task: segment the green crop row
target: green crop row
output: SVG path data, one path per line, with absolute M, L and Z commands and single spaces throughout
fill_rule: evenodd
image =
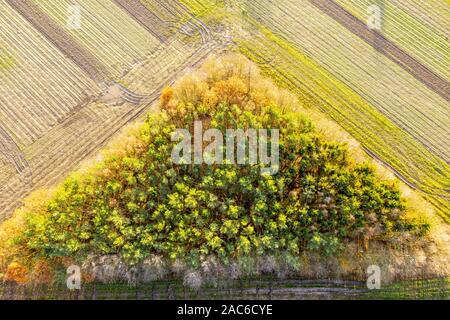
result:
M 253 40 L 238 40 L 241 51 L 257 63 L 263 70 L 280 84 L 298 93 L 307 105 L 320 108 L 334 119 L 365 146 L 390 165 L 401 175 L 424 191 L 438 197 L 447 195 L 445 189 L 448 182 L 449 170 L 448 165 L 399 128 L 350 88 L 296 49 L 286 41 L 274 34 L 266 28 L 254 22 L 254 26 L 260 30 L 259 34 L 254 34 Z M 448 200 L 440 199 L 442 206 L 437 208 L 443 217 L 448 218 Z M 270 62 L 272 56 L 274 60 Z

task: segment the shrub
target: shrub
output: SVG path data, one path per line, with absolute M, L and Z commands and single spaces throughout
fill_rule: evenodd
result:
M 5 276 L 4 277 L 4 281 L 13 281 L 17 283 L 18 284 L 24 284 L 28 282 L 28 271 L 26 267 L 17 262 L 13 262 L 8 265 Z
M 51 283 L 53 278 L 53 274 L 51 269 L 47 262 L 44 260 L 38 260 L 34 266 L 34 268 L 31 276 L 35 284 L 49 284 Z

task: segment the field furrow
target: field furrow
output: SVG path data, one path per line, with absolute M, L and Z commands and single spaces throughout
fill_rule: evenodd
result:
M 96 82 L 102 82 L 108 79 L 108 72 L 102 64 L 84 48 L 71 38 L 62 27 L 57 24 L 49 17 L 45 13 L 41 11 L 39 7 L 30 0 L 6 0 L 9 4 L 17 10 L 34 28 L 38 30 L 54 45 L 66 56 L 68 57 Z
M 79 44 L 88 49 L 90 54 L 92 55 L 105 66 L 112 79 L 118 79 L 131 68 L 136 63 L 144 60 L 149 52 L 159 45 L 160 41 L 141 25 L 122 8 L 113 1 L 107 0 L 85 0 L 81 1 L 61 0 L 50 0 L 42 1 L 34 0 L 37 6 L 62 28 L 66 27 L 68 16 L 68 8 L 74 5 L 79 7 L 81 17 L 79 29 L 66 29 L 66 33 L 75 39 Z
M 5 1 L 0 0 L 0 42 L 3 48 L 3 54 L 10 58 L 11 67 L 0 69 L 0 126 L 9 133 L 19 147 L 23 148 L 37 139 L 49 129 L 63 119 L 71 112 L 88 101 L 90 96 L 99 92 L 99 88 L 73 61 L 64 55 L 45 37 L 40 33 L 21 15 Z M 22 32 L 17 32 L 18 28 Z
M 164 86 L 174 82 L 181 72 L 198 64 L 219 47 L 213 43 L 205 45 L 185 44 L 179 41 L 169 41 L 159 53 L 157 59 L 150 59 L 138 67 L 129 74 L 123 81 L 131 83 L 136 76 L 144 74 L 153 74 L 155 77 L 149 77 L 132 88 L 139 92 L 146 92 L 146 99 L 138 107 L 127 103 L 119 107 L 112 108 L 100 102 L 93 102 L 71 116 L 25 150 L 25 155 L 28 160 L 32 177 L 25 186 L 23 176 L 15 174 L 10 176 L 0 192 L 0 221 L 11 213 L 13 209 L 20 205 L 20 200 L 36 188 L 54 185 L 66 174 L 77 167 L 81 161 L 92 155 L 108 142 L 122 127 L 140 117 L 152 108 L 154 102 L 158 100 L 160 91 Z M 172 63 L 160 63 L 166 59 L 170 59 L 175 52 L 178 59 Z
M 310 0 L 314 5 L 344 26 L 356 35 L 368 43 L 377 50 L 402 67 L 420 81 L 429 87 L 435 92 L 440 95 L 448 101 L 450 100 L 450 84 L 445 80 L 430 70 L 386 38 L 378 32 L 374 30 L 370 30 L 367 25 L 356 18 L 332 0 Z
M 149 31 L 153 36 L 157 38 L 161 41 L 165 41 L 167 39 L 168 27 L 165 21 L 158 17 L 145 6 L 138 0 L 115 0 L 116 3 L 129 13 L 132 17 Z

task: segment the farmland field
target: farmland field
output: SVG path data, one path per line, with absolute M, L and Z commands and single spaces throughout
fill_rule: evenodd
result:
M 0 0 L 0 299 L 27 298 L 107 299 L 240 298 L 333 299 L 448 299 L 450 219 L 450 58 L 449 31 L 450 2 L 439 0 Z M 203 143 L 213 131 L 215 150 L 208 146 L 198 163 L 197 124 L 201 122 Z M 243 162 L 240 146 L 230 148 L 228 137 L 247 129 Z M 68 291 L 71 276 L 79 276 L 79 291 Z M 252 141 L 258 143 L 258 160 L 252 162 Z M 182 145 L 183 161 L 177 163 L 174 151 Z M 261 135 L 262 128 L 271 128 L 271 142 Z M 173 132 L 182 129 L 183 143 L 175 141 Z M 250 139 L 250 130 L 258 128 L 258 138 Z M 375 29 L 369 20 L 381 18 Z M 372 279 L 380 286 L 371 292 Z
M 78 3 L 80 4 L 82 17 L 80 29 L 71 29 L 67 32 L 79 43 L 90 50 L 93 55 L 103 64 L 114 78 L 120 76 L 123 71 L 129 68 L 136 62 L 144 59 L 158 44 L 160 40 L 150 34 L 147 30 L 131 17 L 120 7 L 108 0 L 85 0 Z M 34 1 L 39 8 L 55 21 L 63 27 L 67 24 L 67 8 L 74 2 L 67 0 L 50 0 L 48 1 Z
M 155 30 L 150 30 L 144 25 L 150 21 L 135 18 L 117 2 L 105 1 L 80 1 L 83 17 L 81 30 L 66 28 L 69 1 L 25 1 L 1 0 L 0 5 L 0 145 L 1 154 L 0 161 L 0 217 L 6 217 L 19 205 L 23 197 L 39 186 L 50 186 L 79 164 L 81 160 L 91 155 L 103 145 L 127 123 L 137 118 L 152 106 L 162 86 L 173 81 L 177 75 L 186 68 L 192 67 L 221 46 L 218 42 L 211 41 L 203 42 L 199 32 L 207 32 L 198 26 L 198 21 L 191 22 L 186 8 L 180 4 L 178 8 L 167 7 L 157 1 L 144 3 L 172 15 L 154 26 Z M 103 97 L 117 81 L 124 85 L 122 95 L 112 98 L 122 106 L 111 107 Z M 186 24 L 182 33 L 177 30 Z M 14 32 L 18 28 L 22 29 L 20 33 Z M 150 11 L 143 11 L 144 17 Z
M 76 64 L 96 82 L 100 82 L 105 81 L 108 75 L 106 71 L 95 57 L 91 56 L 89 52 L 66 35 L 64 28 L 58 25 L 50 18 L 46 15 L 42 13 L 38 7 L 30 1 L 9 1 L 7 2 L 40 32 L 66 56 L 70 57 Z
M 295 0 L 273 1 L 236 1 L 234 8 L 238 20 L 248 25 L 234 35 L 234 39 L 243 53 L 252 58 L 270 75 L 280 83 L 298 92 L 305 104 L 322 110 L 360 141 L 370 155 L 382 161 L 397 173 L 399 177 L 412 186 L 423 191 L 425 196 L 436 205 L 442 216 L 448 219 L 449 206 L 448 195 L 450 170 L 448 165 L 449 159 L 448 132 L 449 115 L 448 86 L 445 63 L 439 67 L 440 61 L 433 66 L 434 58 L 421 59 L 416 50 L 397 44 L 405 54 L 417 59 L 415 63 L 423 68 L 422 80 L 414 74 L 417 70 L 408 70 L 402 62 L 394 59 L 383 51 L 370 45 L 370 39 L 364 40 L 320 8 L 321 1 Z M 434 90 L 426 78 L 425 73 L 439 76 L 441 85 Z M 433 45 L 448 59 L 448 40 Z M 443 20 L 435 17 L 437 33 L 442 37 Z M 403 27 L 403 22 L 397 21 L 397 25 Z M 440 7 L 432 11 L 438 13 Z
M 449 6 L 443 1 L 422 1 L 398 0 L 396 1 L 380 1 L 374 2 L 384 6 L 384 12 L 382 34 L 392 41 L 397 44 L 438 74 L 448 81 L 450 80 L 450 69 L 449 71 L 450 58 L 448 52 L 449 48 L 448 35 L 449 24 L 448 19 L 450 12 Z M 368 16 L 367 9 L 374 1 L 360 0 L 352 1 L 336 0 L 340 5 L 362 21 L 366 21 Z M 428 12 L 428 14 L 423 14 L 423 12 Z

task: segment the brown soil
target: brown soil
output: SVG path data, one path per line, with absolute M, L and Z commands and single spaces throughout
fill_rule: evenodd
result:
M 417 79 L 448 101 L 450 101 L 450 84 L 445 80 L 436 74 L 386 38 L 378 31 L 369 29 L 365 24 L 332 0 L 310 0 L 310 2 L 322 11 L 334 19 L 349 30 L 372 46 L 378 51 L 399 65 Z
M 75 62 L 90 78 L 97 82 L 105 82 L 108 78 L 108 73 L 105 67 L 87 50 L 79 44 L 60 26 L 49 17 L 35 4 L 30 0 L 5 0 L 35 28 L 40 32 L 65 55 Z
M 9 134 L 0 126 L 0 157 L 2 157 L 15 168 L 15 170 L 19 175 L 28 168 L 28 165 L 23 154 L 15 142 Z
M 156 15 L 150 11 L 138 0 L 115 0 L 116 3 L 126 11 L 131 16 L 139 23 L 144 27 L 154 36 L 162 42 L 166 40 L 168 35 L 169 29 L 165 21 L 161 19 Z

